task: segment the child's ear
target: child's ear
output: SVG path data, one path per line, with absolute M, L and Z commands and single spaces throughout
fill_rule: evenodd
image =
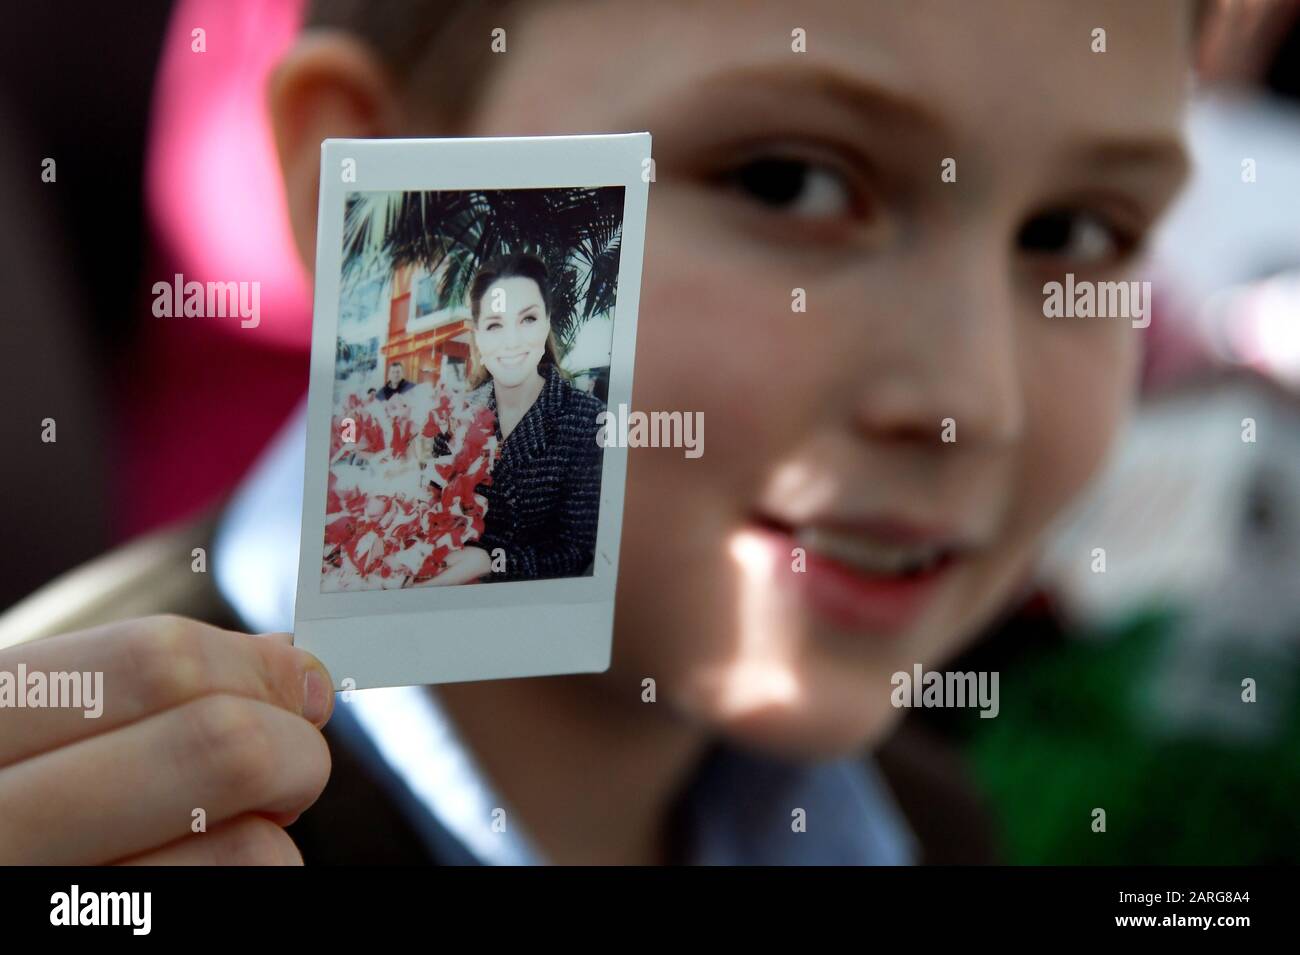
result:
M 310 273 L 313 269 L 320 165 L 320 144 L 326 138 L 374 138 L 394 135 L 401 121 L 400 103 L 387 73 L 370 50 L 347 34 L 331 31 L 308 31 L 300 39 L 273 71 L 269 84 L 269 109 L 295 242 L 300 257 Z

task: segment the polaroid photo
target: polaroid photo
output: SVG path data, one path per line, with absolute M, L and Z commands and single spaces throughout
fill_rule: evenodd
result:
M 328 140 L 323 142 L 303 513 L 293 641 L 325 662 L 339 690 L 600 671 L 609 667 L 628 450 L 606 438 L 607 408 L 630 405 L 651 158 L 649 133 L 615 135 L 437 140 Z

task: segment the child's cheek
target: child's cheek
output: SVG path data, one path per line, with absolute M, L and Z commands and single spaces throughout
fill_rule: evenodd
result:
M 1108 451 L 1120 437 L 1136 394 L 1136 374 L 1140 351 L 1140 333 L 1124 325 L 1080 330 L 1047 330 L 1054 338 L 1036 350 L 1027 380 L 1029 427 L 1023 447 L 1021 524 L 1032 524 L 1036 530 L 1071 504 L 1104 465 Z
M 638 408 L 702 412 L 705 424 L 705 456 L 688 464 L 693 467 L 738 466 L 764 456 L 766 442 L 777 444 L 782 425 L 802 416 L 796 407 L 814 391 L 814 382 L 798 380 L 797 357 L 806 347 L 810 329 L 790 310 L 790 290 L 779 277 L 744 264 L 735 253 L 735 242 L 714 242 L 707 248 L 696 245 L 694 213 L 668 203 L 658 206 L 648 231 L 635 383 Z

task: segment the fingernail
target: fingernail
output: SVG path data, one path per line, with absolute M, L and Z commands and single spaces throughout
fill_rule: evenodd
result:
M 323 723 L 329 714 L 333 694 L 333 690 L 324 671 L 318 667 L 312 666 L 307 669 L 304 676 L 303 715 L 308 721 L 318 725 Z

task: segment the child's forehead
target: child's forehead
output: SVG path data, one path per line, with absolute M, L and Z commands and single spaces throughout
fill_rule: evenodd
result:
M 763 0 L 701 4 L 662 3 L 649 12 L 633 0 L 600 0 L 594 3 L 527 4 L 511 54 L 501 58 L 502 77 L 488 106 L 497 119 L 543 131 L 565 122 L 631 128 L 638 114 L 647 115 L 641 126 L 673 128 L 672 118 L 684 121 L 702 105 L 697 95 L 762 78 L 756 96 L 788 79 L 789 97 L 770 108 L 789 109 L 788 99 L 816 94 L 821 74 L 842 78 L 841 88 L 861 87 L 922 105 L 959 134 L 992 130 L 1005 139 L 1008 121 L 1021 115 L 1024 126 L 1040 132 L 1097 124 L 1099 133 L 1152 132 L 1150 117 L 1175 130 L 1190 67 L 1192 0 L 1097 0 L 1085 4 L 1063 0 L 810 0 L 797 6 Z M 576 58 L 555 55 L 559 48 L 582 49 L 580 69 Z M 1097 52 L 1094 30 L 1105 31 L 1105 50 Z

